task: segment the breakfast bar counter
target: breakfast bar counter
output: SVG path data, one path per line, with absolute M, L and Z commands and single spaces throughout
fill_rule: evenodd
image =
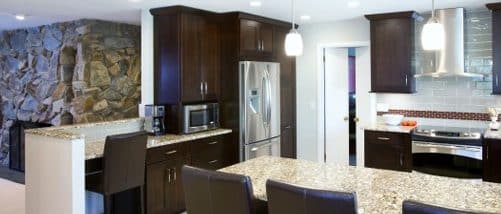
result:
M 415 200 L 426 203 L 464 210 L 473 210 L 496 213 L 501 213 L 501 184 L 490 183 L 479 180 L 457 179 L 423 174 L 415 172 L 410 173 L 367 168 L 348 166 L 340 166 L 299 160 L 265 156 L 234 165 L 220 170 L 224 172 L 247 175 L 251 177 L 255 195 L 258 199 L 266 200 L 265 184 L 267 179 L 271 179 L 307 187 L 334 191 L 355 192 L 357 197 L 359 213 L 401 213 L 402 202 L 407 199 Z

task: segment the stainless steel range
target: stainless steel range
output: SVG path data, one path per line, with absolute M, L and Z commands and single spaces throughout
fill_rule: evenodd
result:
M 414 170 L 430 174 L 453 177 L 464 178 L 482 178 L 482 129 L 474 128 L 443 127 L 433 126 L 419 126 L 412 132 L 412 142 L 413 164 Z

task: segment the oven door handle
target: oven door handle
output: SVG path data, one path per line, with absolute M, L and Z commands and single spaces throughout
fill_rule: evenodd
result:
M 429 147 L 438 148 L 436 147 L 451 149 L 464 149 L 467 147 L 461 146 L 447 145 L 435 144 L 433 143 L 419 142 L 414 141 L 413 144 L 415 144 L 417 146 L 425 147 Z
M 475 159 L 482 160 L 482 147 L 477 147 L 457 145 L 446 145 L 426 142 L 416 141 L 412 141 L 412 154 L 419 153 L 433 153 L 448 154 L 461 156 Z

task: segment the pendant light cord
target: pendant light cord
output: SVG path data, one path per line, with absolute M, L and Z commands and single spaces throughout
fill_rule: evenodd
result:
M 295 0 L 292 0 L 292 30 L 295 30 Z
M 438 22 L 438 21 L 435 16 L 435 0 L 432 0 L 432 21 L 437 22 Z

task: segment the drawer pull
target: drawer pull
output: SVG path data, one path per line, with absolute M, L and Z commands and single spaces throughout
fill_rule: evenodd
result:
M 250 150 L 254 152 L 260 149 L 257 147 L 255 147 Z
M 209 142 L 208 145 L 214 145 L 218 143 L 218 141 L 213 141 L 215 142 Z
M 208 164 L 214 164 L 218 162 L 218 160 L 211 160 L 213 161 L 209 161 Z
M 377 137 L 378 140 L 387 141 L 391 140 L 389 139 L 391 138 L 383 137 Z
M 172 150 L 167 152 L 166 151 L 165 155 L 172 155 L 178 152 L 176 151 L 178 150 Z

